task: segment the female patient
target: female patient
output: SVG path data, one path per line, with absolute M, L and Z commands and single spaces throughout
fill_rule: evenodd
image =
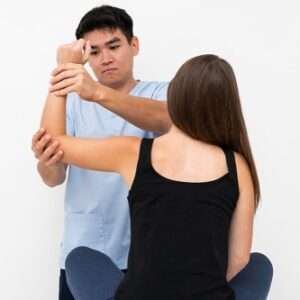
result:
M 120 173 L 130 188 L 128 197 L 131 220 L 131 244 L 128 262 L 128 270 L 121 281 L 122 273 L 107 259 L 105 267 L 106 279 L 112 282 L 106 286 L 90 289 L 77 299 L 108 299 L 105 293 L 109 291 L 115 299 L 126 300 L 219 299 L 235 299 L 235 293 L 228 282 L 248 264 L 251 246 L 253 218 L 259 199 L 259 183 L 242 113 L 236 80 L 231 66 L 225 60 L 213 55 L 201 55 L 186 62 L 179 70 L 169 86 L 168 93 L 168 109 L 173 125 L 168 133 L 155 139 L 140 139 L 136 137 L 115 137 L 104 139 L 84 139 L 65 136 L 65 98 L 49 95 L 45 108 L 42 124 L 48 132 L 56 137 L 64 154 L 63 161 L 83 168 Z M 82 280 L 90 278 L 88 273 L 98 272 L 90 268 L 82 276 Z M 77 289 L 79 295 L 85 289 Z M 99 283 L 103 284 L 102 278 Z

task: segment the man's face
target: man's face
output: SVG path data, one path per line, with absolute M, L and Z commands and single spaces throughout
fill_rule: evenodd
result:
M 138 40 L 134 37 L 130 44 L 123 33 L 118 29 L 115 30 L 105 29 L 94 30 L 85 34 L 83 38 L 90 41 L 91 47 L 91 54 L 88 61 L 99 82 L 110 87 L 115 88 L 123 85 L 129 80 L 133 78 L 133 57 L 138 54 Z

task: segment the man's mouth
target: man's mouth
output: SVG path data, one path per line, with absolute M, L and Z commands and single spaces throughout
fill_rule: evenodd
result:
M 117 68 L 109 68 L 104 70 L 103 69 L 102 74 L 107 74 L 113 72 L 117 70 Z

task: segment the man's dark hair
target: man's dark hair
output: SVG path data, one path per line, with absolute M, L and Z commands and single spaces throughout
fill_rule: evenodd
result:
M 131 42 L 133 35 L 133 21 L 131 17 L 127 13 L 124 9 L 107 5 L 101 5 L 103 6 L 96 7 L 91 10 L 84 15 L 80 21 L 75 34 L 77 39 L 83 38 L 84 34 L 98 29 L 107 29 L 114 30 L 119 29 L 126 37 L 129 43 Z

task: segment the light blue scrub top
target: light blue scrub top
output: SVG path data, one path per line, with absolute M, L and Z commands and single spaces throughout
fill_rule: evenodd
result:
M 85 246 L 105 253 L 122 269 L 127 268 L 127 261 L 130 239 L 130 225 L 128 204 L 127 199 L 128 189 L 120 175 L 115 173 L 102 172 L 83 169 L 70 165 L 68 169 L 68 177 L 66 186 L 65 203 L 64 233 L 63 237 L 60 264 L 61 269 L 65 269 L 65 259 L 71 250 L 79 246 Z M 145 131 L 135 126 L 96 103 L 80 100 L 76 93 L 70 93 L 67 99 L 67 130 L 69 135 L 81 137 L 103 138 L 113 136 L 126 136 L 153 137 L 154 133 Z M 164 82 L 140 82 L 130 91 L 131 95 L 161 100 L 165 101 L 168 83 Z

